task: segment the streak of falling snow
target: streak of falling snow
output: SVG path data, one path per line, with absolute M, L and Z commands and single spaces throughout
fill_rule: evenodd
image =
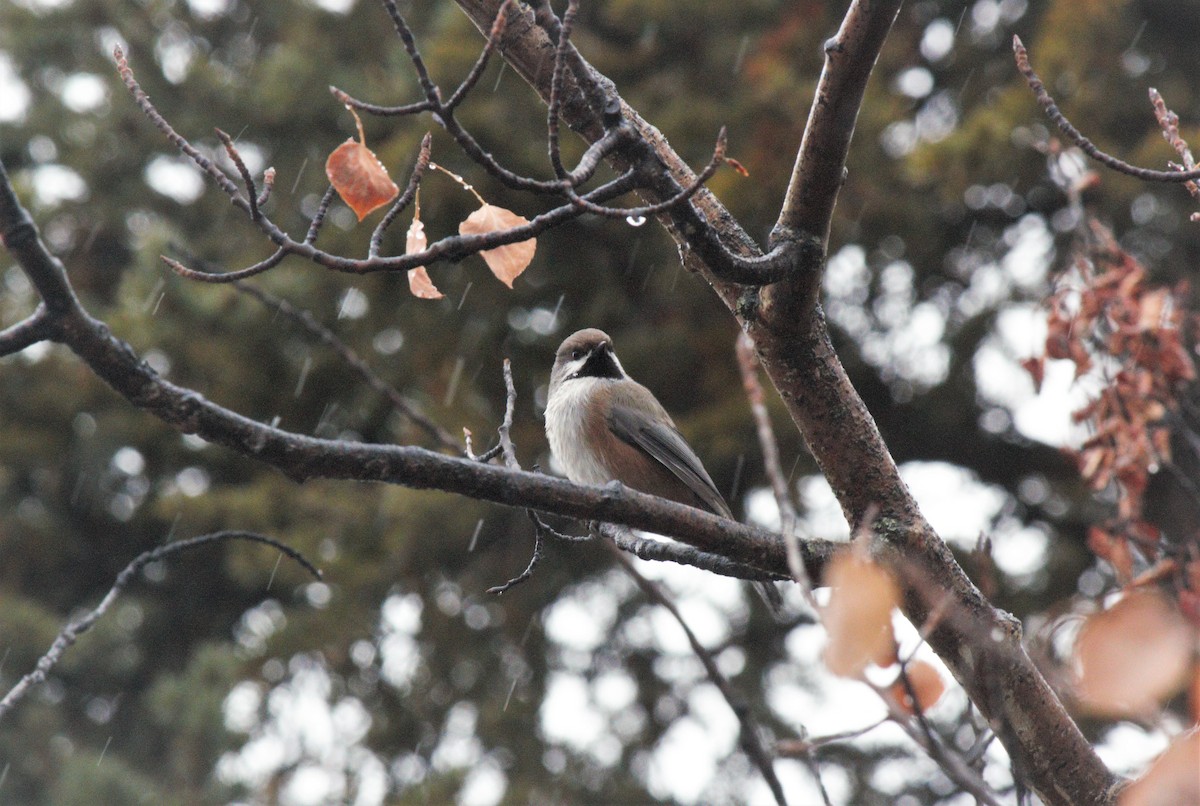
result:
M 272 420 L 270 422 L 270 427 L 274 428 L 278 426 L 281 421 L 281 415 L 277 415 L 273 416 Z
M 1148 20 L 1143 20 L 1126 49 L 1127 50 L 1133 50 L 1142 36 L 1147 26 Z
M 518 677 L 514 677 L 503 707 L 503 712 L 506 712 L 516 688 L 519 679 Z
M 0 786 L 2 786 L 6 778 L 10 768 L 11 764 L 6 762 L 1 772 L 0 770 Z
M 338 403 L 328 403 L 325 407 L 314 429 L 314 434 L 318 434 L 326 425 L 328 421 L 336 411 L 338 408 Z
M 161 292 L 150 314 L 152 316 L 156 316 L 160 305 L 162 301 L 165 297 L 165 292 Z
M 465 362 L 465 361 L 460 355 L 456 361 L 448 386 L 443 405 L 449 406 L 455 397 Z
M 309 157 L 305 157 L 296 173 L 296 177 L 291 189 L 291 194 L 294 195 L 297 189 L 305 169 L 309 161 Z
M 151 312 L 152 315 L 157 312 L 158 306 L 161 301 L 163 289 L 165 285 L 165 279 L 159 278 L 156 282 L 147 296 L 143 306 L 143 312 Z
M 461 310 L 462 307 L 473 285 L 473 281 L 468 283 L 464 290 L 463 294 L 455 310 Z
M 310 355 L 306 355 L 299 376 L 294 392 L 294 397 L 298 399 L 301 395 L 306 382 L 307 377 L 312 367 L 312 360 Z
M 493 93 L 496 93 L 498 90 L 507 65 L 507 61 L 501 61 L 496 81 L 493 88 Z
M 267 592 L 271 589 L 273 582 L 280 565 L 283 555 L 279 554 L 268 581 L 266 588 Z
M 968 12 L 968 8 L 964 7 L 961 12 L 958 20 L 954 30 L 954 37 L 956 40 L 959 35 L 965 17 Z
M 558 328 L 557 319 L 565 297 L 565 294 L 561 294 L 557 301 L 556 305 L 553 311 L 549 327 L 549 332 L 555 332 Z
M 732 74 L 736 75 L 740 72 L 743 65 L 744 58 L 748 48 L 749 40 L 749 34 L 744 34 L 740 42 L 738 50 L 736 54 L 732 70 Z
M 100 766 L 112 741 L 112 736 L 110 735 L 107 740 L 97 760 L 96 765 L 98 767 Z
M 646 217 L 641 215 L 631 215 L 626 218 L 626 223 L 632 227 L 639 227 L 645 224 L 646 220 Z
M 484 521 L 481 517 L 477 522 L 476 526 L 468 547 L 468 553 L 472 553 L 475 549 L 478 538 L 481 532 Z

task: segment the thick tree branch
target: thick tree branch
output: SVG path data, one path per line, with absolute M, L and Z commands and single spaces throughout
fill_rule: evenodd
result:
M 900 3 L 855 1 L 831 49 L 822 87 L 848 93 L 846 99 L 819 94 L 815 105 L 831 107 L 811 113 L 798 165 L 825 178 L 808 197 L 801 187 L 788 205 L 774 250 L 767 256 L 706 189 L 665 216 L 668 230 L 679 244 L 685 267 L 705 277 L 756 344 L 759 358 L 826 475 L 852 527 L 857 528 L 869 511 L 880 513 L 875 525 L 878 552 L 894 565 L 913 565 L 922 579 L 937 581 L 939 597 L 949 596 L 961 617 L 943 622 L 929 635 L 929 642 L 991 723 L 1030 784 L 1048 804 L 1111 803 L 1116 778 L 1107 770 L 1024 651 L 1017 622 L 993 607 L 959 568 L 949 550 L 924 519 L 903 482 L 871 416 L 853 388 L 831 344 L 821 308 L 815 300 L 831 214 L 862 89 Z M 591 143 L 603 135 L 604 123 L 588 103 L 585 90 L 599 86 L 662 166 L 663 178 L 640 191 L 651 201 L 659 201 L 690 181 L 691 172 L 658 131 L 619 98 L 611 83 L 585 64 L 564 78 L 561 119 Z M 505 59 L 548 101 L 551 89 L 554 45 L 543 29 L 513 10 L 499 48 Z M 796 278 L 753 294 L 745 289 L 729 254 L 748 262 L 779 257 L 780 277 Z M 923 625 L 933 605 L 908 575 L 903 607 L 911 622 Z M 482 31 L 489 31 L 498 0 L 456 0 Z M 635 145 L 614 151 L 613 162 L 622 170 L 639 155 Z
M 776 236 L 790 232 L 803 232 L 827 241 L 834 208 L 843 181 L 847 156 L 867 83 L 879 53 L 901 6 L 901 0 L 853 0 L 836 35 L 824 44 L 825 62 L 785 197 L 776 225 Z

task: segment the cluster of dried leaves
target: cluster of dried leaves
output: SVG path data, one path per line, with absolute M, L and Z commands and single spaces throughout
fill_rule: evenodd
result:
M 351 138 L 330 153 L 326 163 L 326 173 L 333 187 L 361 221 L 369 214 L 395 200 L 401 191 L 375 153 L 366 146 L 362 123 L 354 109 L 347 107 L 355 117 L 359 136 L 358 140 Z M 481 205 L 459 225 L 459 235 L 478 235 L 510 229 L 530 223 L 527 219 L 508 210 L 485 202 L 475 189 L 460 177 L 432 163 L 430 167 L 440 170 L 474 195 Z M 536 248 L 536 239 L 531 239 L 479 252 L 495 276 L 511 289 L 515 279 L 531 264 Z M 425 267 L 421 266 L 408 271 L 409 287 L 414 296 L 424 299 L 438 299 L 444 296 L 433 283 Z M 405 255 L 423 251 L 429 246 L 417 201 L 414 211 L 414 218 L 407 232 Z
M 1073 415 L 1076 421 L 1088 425 L 1091 435 L 1074 454 L 1080 474 L 1092 489 L 1116 494 L 1116 516 L 1089 529 L 1088 547 L 1111 565 L 1124 590 L 1114 604 L 1086 618 L 1074 646 L 1075 700 L 1087 712 L 1110 718 L 1154 719 L 1168 700 L 1187 687 L 1191 721 L 1200 725 L 1200 668 L 1196 661 L 1200 624 L 1200 557 L 1180 545 L 1200 545 L 1200 535 L 1171 544 L 1145 515 L 1144 498 L 1151 476 L 1171 462 L 1171 429 L 1181 396 L 1196 379 L 1196 368 L 1188 343 L 1199 320 L 1185 306 L 1187 287 L 1155 288 L 1148 284 L 1146 269 L 1117 243 L 1110 230 L 1090 219 L 1073 265 L 1050 298 L 1045 356 L 1026 360 L 1025 366 L 1040 387 L 1047 358 L 1073 361 L 1076 378 L 1089 375 L 1104 382 L 1098 393 Z M 1200 802 L 1200 778 L 1195 771 L 1200 752 L 1200 734 L 1194 730 L 1178 739 L 1122 796 L 1121 805 Z

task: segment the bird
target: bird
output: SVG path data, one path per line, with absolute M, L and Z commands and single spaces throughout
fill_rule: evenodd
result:
M 612 339 L 600 329 L 588 328 L 569 335 L 557 350 L 549 384 L 544 426 L 554 459 L 572 482 L 601 486 L 616 481 L 638 491 L 694 507 L 734 520 L 733 513 L 701 462 L 652 392 L 626 374 L 615 352 Z M 764 583 L 758 587 L 770 605 L 778 602 L 780 596 L 774 585 Z

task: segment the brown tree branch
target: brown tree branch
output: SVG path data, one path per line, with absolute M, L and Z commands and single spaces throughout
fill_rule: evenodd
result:
M 853 0 L 836 35 L 824 44 L 825 62 L 783 203 L 775 227 L 777 233 L 804 232 L 826 242 L 838 193 L 844 180 L 846 159 L 867 84 L 879 53 L 901 6 L 900 0 Z
M 839 104 L 836 109 L 811 113 L 805 135 L 815 161 L 823 154 L 837 165 L 820 186 L 822 197 L 799 195 L 785 221 L 820 230 L 777 231 L 771 266 L 793 281 L 765 288 L 758 296 L 736 283 L 745 282 L 726 255 L 753 263 L 763 252 L 707 190 L 664 215 L 666 226 L 681 248 L 685 267 L 704 276 L 755 342 L 759 358 L 825 474 L 854 529 L 872 509 L 880 513 L 875 525 L 877 552 L 892 563 L 911 563 L 939 586 L 939 595 L 950 596 L 962 617 L 942 622 L 930 635 L 930 643 L 992 725 L 1030 784 L 1048 804 L 1111 803 L 1117 778 L 1107 770 L 1024 651 L 1016 620 L 991 606 L 958 566 L 947 547 L 924 519 L 903 482 L 871 416 L 853 388 L 831 344 L 821 308 L 815 301 L 826 244 L 827 209 L 832 211 L 845 154 L 837 148 L 817 154 L 817 144 L 848 143 L 862 88 L 899 6 L 899 2 L 852 2 L 846 23 L 831 47 L 823 85 L 847 87 L 849 105 L 819 94 L 816 105 Z M 640 142 L 615 150 L 612 161 L 622 170 L 649 151 L 666 169 L 641 192 L 651 201 L 661 200 L 691 180 L 691 172 L 660 134 L 618 97 L 610 82 L 585 64 L 563 82 L 562 119 L 591 143 L 604 134 L 605 126 L 586 98 L 589 87 L 602 87 Z M 505 59 L 546 101 L 550 96 L 552 42 L 542 27 L 513 11 L 499 47 Z M 488 30 L 497 5 L 496 0 L 456 0 L 481 30 Z M 913 623 L 924 624 L 931 606 L 926 596 L 908 584 L 903 609 Z M 803 153 L 797 162 L 808 171 Z
M 0 357 L 10 355 L 21 351 L 33 344 L 46 340 L 50 337 L 50 329 L 44 304 L 40 304 L 34 312 L 24 319 L 0 331 Z

